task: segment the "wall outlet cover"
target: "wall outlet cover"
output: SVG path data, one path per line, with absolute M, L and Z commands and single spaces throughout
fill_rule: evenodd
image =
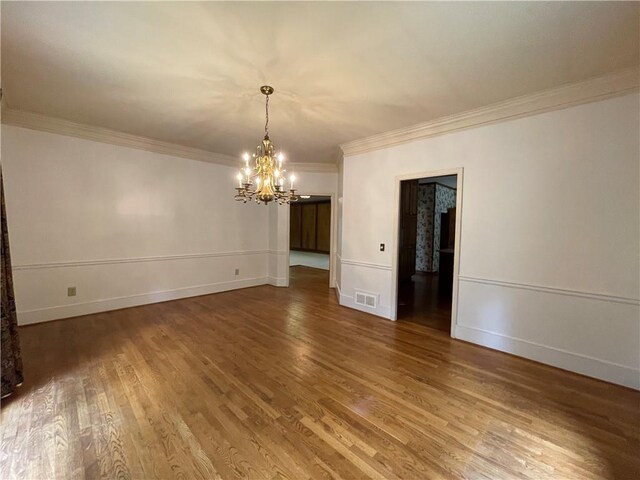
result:
M 68 287 L 67 296 L 70 297 L 76 296 L 76 288 L 75 286 L 73 287 Z

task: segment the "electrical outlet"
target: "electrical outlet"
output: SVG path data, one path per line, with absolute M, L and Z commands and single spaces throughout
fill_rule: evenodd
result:
M 67 296 L 70 297 L 76 296 L 76 288 L 75 286 L 73 287 L 68 287 Z
M 383 243 L 381 243 L 379 248 L 381 252 L 382 251 L 385 251 L 385 244 Z
M 240 271 L 237 267 L 235 270 L 235 275 L 238 276 L 240 272 Z

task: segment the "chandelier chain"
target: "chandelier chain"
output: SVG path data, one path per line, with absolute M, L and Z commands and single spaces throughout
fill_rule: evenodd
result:
M 269 114 L 269 95 L 266 95 L 266 103 L 265 107 L 266 113 L 265 134 L 266 136 L 268 136 L 268 132 Z

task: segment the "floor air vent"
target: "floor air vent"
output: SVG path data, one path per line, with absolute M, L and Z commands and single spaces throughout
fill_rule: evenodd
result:
M 367 307 L 376 308 L 377 302 L 377 297 L 371 294 L 362 292 L 355 292 L 355 303 L 359 305 L 365 306 Z

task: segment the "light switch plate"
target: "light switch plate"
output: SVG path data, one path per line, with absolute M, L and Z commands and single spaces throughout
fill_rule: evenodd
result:
M 67 296 L 70 297 L 76 296 L 76 288 L 75 286 L 73 287 L 68 287 Z

